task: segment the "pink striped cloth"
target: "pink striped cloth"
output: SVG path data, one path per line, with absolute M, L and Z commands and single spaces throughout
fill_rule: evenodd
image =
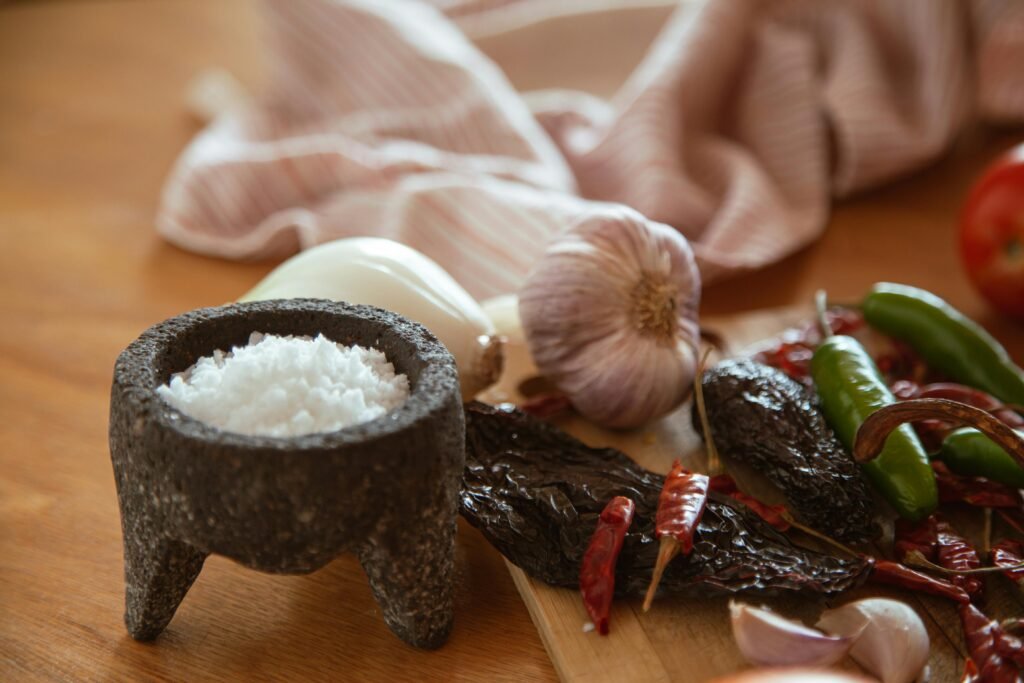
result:
M 278 258 L 314 244 L 344 236 L 375 235 L 399 240 L 431 256 L 479 298 L 516 290 L 553 235 L 581 220 L 622 220 L 621 203 L 682 232 L 693 244 L 705 281 L 763 266 L 815 240 L 826 224 L 830 200 L 889 181 L 933 161 L 971 119 L 1024 122 L 1024 3 L 1019 0 L 863 0 L 838 3 L 815 0 L 717 0 L 666 7 L 664 3 L 596 0 L 282 0 L 267 3 L 274 67 L 268 89 L 249 104 L 224 111 L 184 151 L 167 183 L 157 222 L 162 236 L 186 249 L 237 259 Z M 521 94 L 508 79 L 543 82 L 544 71 L 562 66 L 543 57 L 564 43 L 584 46 L 594 63 L 617 64 L 616 55 L 644 54 L 609 100 L 562 83 L 560 89 Z M 655 38 L 635 27 L 659 12 L 662 25 Z M 497 54 L 498 64 L 481 51 L 488 45 Z

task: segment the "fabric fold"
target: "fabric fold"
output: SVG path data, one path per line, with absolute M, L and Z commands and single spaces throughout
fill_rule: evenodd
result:
M 226 111 L 201 132 L 180 157 L 167 183 L 157 222 L 160 233 L 183 248 L 234 259 L 279 258 L 322 241 L 353 235 L 377 235 L 402 241 L 435 259 L 478 298 L 516 290 L 551 238 L 579 220 L 621 220 L 617 205 L 626 204 L 651 221 L 669 224 L 690 239 L 706 282 L 772 263 L 817 239 L 826 225 L 830 202 L 905 175 L 936 159 L 974 118 L 1017 123 L 1024 119 L 1024 8 L 1012 0 L 869 0 L 827 4 L 812 0 L 721 0 L 679 3 L 627 81 L 609 102 L 572 88 L 518 94 L 498 65 L 483 55 L 457 26 L 485 25 L 492 36 L 506 21 L 529 49 L 546 49 L 529 43 L 531 16 L 542 22 L 554 9 L 535 0 L 384 0 L 270 0 L 266 4 L 273 54 L 269 89 L 246 105 Z M 573 0 L 571 11 L 628 11 L 632 3 Z M 624 50 L 625 41 L 650 38 L 623 33 L 620 45 L 603 40 L 593 51 Z

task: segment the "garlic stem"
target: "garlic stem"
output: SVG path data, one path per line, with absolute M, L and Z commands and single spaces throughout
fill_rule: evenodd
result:
M 711 351 L 710 347 L 704 353 L 697 367 L 694 384 L 694 398 L 701 423 L 706 448 L 708 472 L 710 476 L 715 476 L 721 473 L 723 469 L 720 457 L 715 444 L 706 410 L 702 385 L 705 366 Z
M 634 326 L 639 332 L 651 337 L 663 344 L 672 344 L 674 339 L 677 326 L 676 319 L 676 299 L 678 295 L 678 288 L 666 281 L 664 277 L 654 274 L 645 272 L 641 276 L 631 295 Z

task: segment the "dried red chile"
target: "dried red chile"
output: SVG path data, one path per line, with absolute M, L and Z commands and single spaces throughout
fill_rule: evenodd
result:
M 554 586 L 577 587 L 581 561 L 605 503 L 619 495 L 633 499 L 637 512 L 616 564 L 616 595 L 644 595 L 658 554 L 659 541 L 655 538 L 655 515 L 664 477 L 645 470 L 618 450 L 592 448 L 550 425 L 512 408 L 473 403 L 466 405 L 467 431 L 466 467 L 461 498 L 461 513 L 506 557 L 529 574 Z M 703 598 L 749 591 L 765 594 L 791 592 L 832 595 L 857 586 L 865 581 L 872 562 L 862 558 L 837 558 L 797 547 L 740 504 L 713 492 L 696 531 L 692 554 L 670 564 L 660 584 L 664 592 Z
M 782 491 L 798 518 L 810 527 L 846 542 L 863 542 L 878 535 L 871 495 L 859 467 L 837 439 L 803 386 L 777 369 L 749 360 L 730 360 L 704 372 L 703 383 L 704 400 L 714 439 L 719 451 L 734 460 L 747 463 L 765 476 Z M 695 412 L 693 422 L 697 432 L 701 431 L 700 421 Z

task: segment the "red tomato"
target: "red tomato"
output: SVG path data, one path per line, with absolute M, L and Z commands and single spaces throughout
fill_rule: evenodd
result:
M 1012 149 L 997 160 L 973 186 L 961 214 L 959 244 L 962 261 L 971 280 L 984 297 L 1004 313 L 1024 320 L 1024 143 Z

